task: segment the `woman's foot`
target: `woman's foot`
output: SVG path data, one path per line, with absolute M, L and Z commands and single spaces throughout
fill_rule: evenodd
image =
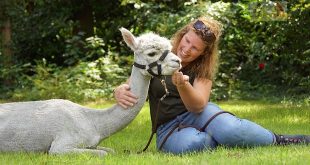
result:
M 310 144 L 310 136 L 308 135 L 276 135 L 275 133 L 276 139 L 276 144 L 281 145 L 300 144 Z

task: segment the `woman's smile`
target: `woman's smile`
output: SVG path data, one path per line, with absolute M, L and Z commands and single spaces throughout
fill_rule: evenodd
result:
M 185 53 L 182 49 L 179 54 L 179 55 L 181 59 L 184 58 L 188 57 L 189 55 L 186 54 L 188 53 Z

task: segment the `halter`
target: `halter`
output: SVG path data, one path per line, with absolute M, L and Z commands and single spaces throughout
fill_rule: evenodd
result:
M 159 77 L 161 76 L 162 68 L 160 63 L 157 62 L 162 62 L 166 57 L 170 51 L 169 50 L 165 50 L 161 56 L 157 61 L 153 62 L 148 65 L 145 65 L 139 64 L 135 62 L 134 63 L 133 65 L 138 68 L 147 70 L 151 75 L 155 77 Z M 152 70 L 153 67 L 156 67 L 157 65 L 157 68 L 158 74 L 154 73 Z

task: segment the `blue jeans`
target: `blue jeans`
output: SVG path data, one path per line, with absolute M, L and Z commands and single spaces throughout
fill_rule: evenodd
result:
M 213 119 L 209 125 L 207 126 L 205 130 L 200 131 L 193 127 L 202 128 L 209 119 L 215 114 L 222 111 L 216 104 L 209 102 L 204 111 L 198 114 L 187 112 L 177 117 L 173 120 L 160 126 L 157 130 L 157 149 L 159 147 L 166 136 L 172 128 L 179 124 L 186 125 L 190 125 L 195 126 L 179 129 L 175 129 L 173 133 L 168 137 L 161 150 L 167 152 L 177 154 L 186 153 L 188 152 L 205 150 L 214 148 L 220 144 L 226 146 L 231 146 L 248 147 L 255 146 L 270 145 L 275 143 L 275 137 L 273 133 L 257 124 L 250 121 L 244 119 L 240 119 L 230 114 L 226 113 L 221 114 Z

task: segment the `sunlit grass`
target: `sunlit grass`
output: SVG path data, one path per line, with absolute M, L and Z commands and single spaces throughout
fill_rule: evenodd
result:
M 147 165 L 154 164 L 169 164 L 173 165 L 178 164 L 194 165 L 207 164 L 294 164 L 310 164 L 310 146 L 273 146 L 249 148 L 231 148 L 219 147 L 213 151 L 208 151 L 197 153 L 193 153 L 179 156 L 160 153 L 155 148 L 155 137 L 146 153 L 138 154 L 137 152 L 142 150 L 146 143 L 151 133 L 151 126 L 148 108 L 148 104 L 146 104 L 141 112 L 133 122 L 124 129 L 101 142 L 99 146 L 111 147 L 117 152 L 103 157 L 86 154 L 49 155 L 41 153 L 0 153 L 0 164 L 92 164 L 143 164 Z M 219 102 L 220 107 L 235 114 L 239 117 L 253 121 L 277 133 L 297 133 L 310 134 L 310 106 L 287 106 L 280 103 L 272 103 L 260 101 L 229 101 L 227 102 Z M 109 102 L 100 101 L 93 103 L 86 103 L 85 106 L 96 108 L 103 108 L 111 106 L 113 103 Z

